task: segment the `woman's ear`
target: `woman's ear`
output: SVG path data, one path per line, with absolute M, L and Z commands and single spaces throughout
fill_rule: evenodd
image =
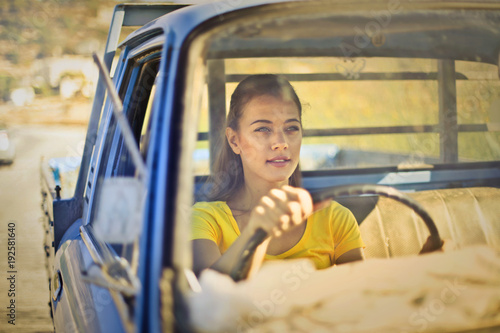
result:
M 225 132 L 227 140 L 229 144 L 229 145 L 235 154 L 239 155 L 241 151 L 239 145 L 237 133 L 232 128 L 228 127 L 227 127 Z

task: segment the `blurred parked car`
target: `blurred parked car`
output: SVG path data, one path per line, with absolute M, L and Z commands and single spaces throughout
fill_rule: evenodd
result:
M 0 164 L 11 164 L 14 162 L 15 154 L 15 146 L 13 141 L 9 130 L 5 124 L 0 124 Z

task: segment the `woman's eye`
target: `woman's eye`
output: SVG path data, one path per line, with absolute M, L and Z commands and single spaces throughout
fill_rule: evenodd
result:
M 293 131 L 291 132 L 298 131 L 301 129 L 297 126 L 292 126 L 290 127 L 289 128 L 288 126 L 287 131 Z
M 270 128 L 266 127 L 261 127 L 256 129 L 255 128 L 255 132 L 269 132 L 271 131 Z

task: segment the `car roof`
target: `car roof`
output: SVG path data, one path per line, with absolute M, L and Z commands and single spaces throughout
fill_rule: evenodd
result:
M 295 0 L 248 0 L 242 1 L 235 4 L 224 1 L 218 1 L 210 3 L 191 5 L 186 5 L 186 7 L 176 10 L 160 17 L 146 24 L 129 35 L 120 45 L 120 47 L 130 44 L 142 36 L 147 35 L 152 31 L 159 30 L 173 32 L 178 37 L 186 36 L 197 27 L 204 22 L 210 19 L 219 17 L 223 20 L 223 15 L 246 8 L 285 2 L 292 2 Z M 185 38 L 180 38 L 176 40 L 182 40 Z
M 443 10 L 477 10 L 500 9 L 500 2 L 488 0 L 484 1 L 450 1 L 410 0 L 406 1 L 394 0 L 356 0 L 352 1 L 346 0 L 257 0 L 230 2 L 226 0 L 203 4 L 187 6 L 164 15 L 148 23 L 131 34 L 123 41 L 120 47 L 127 45 L 132 46 L 142 42 L 152 34 L 164 33 L 169 36 L 171 47 L 180 48 L 188 36 L 199 27 L 205 27 L 205 23 L 210 21 L 217 22 L 222 22 L 242 10 L 259 7 L 269 9 L 279 5 L 283 9 L 295 10 L 299 13 L 305 9 L 320 6 L 326 6 L 340 14 L 344 12 L 358 12 L 371 15 L 379 11 L 390 10 L 391 6 L 399 6 L 398 12 L 425 11 L 432 13 L 438 13 Z M 491 37 L 496 36 L 498 29 L 487 36 L 483 34 L 491 27 L 480 27 L 479 31 L 476 26 L 467 38 L 468 42 L 472 42 L 475 48 L 485 49 L 483 61 L 494 63 L 498 60 L 494 50 L 495 46 L 491 44 Z M 465 47 L 463 43 L 459 50 L 449 50 L 453 52 L 461 51 Z M 450 57 L 450 53 L 438 55 L 438 57 Z M 443 23 L 435 22 L 430 25 L 438 25 Z M 479 42 L 477 36 L 481 36 Z M 479 25 L 485 22 L 478 22 Z

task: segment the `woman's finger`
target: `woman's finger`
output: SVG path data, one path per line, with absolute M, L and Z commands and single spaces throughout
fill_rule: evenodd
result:
M 296 201 L 293 201 L 288 203 L 289 210 L 291 211 L 290 217 L 291 219 L 291 223 L 294 225 L 299 225 L 304 220 L 302 207 L 300 203 Z
M 311 215 L 313 211 L 313 206 L 312 199 L 308 191 L 304 189 L 300 188 L 293 187 L 286 185 L 281 188 L 288 196 L 289 200 L 298 202 L 302 209 L 302 218 L 304 219 Z
M 278 238 L 283 232 L 294 226 L 301 224 L 313 211 L 313 206 L 311 197 L 308 191 L 300 188 L 296 188 L 289 186 L 284 186 L 279 189 L 272 189 L 267 195 L 262 197 L 258 205 L 254 210 L 256 215 L 252 216 L 256 219 L 252 225 L 260 226 L 269 233 L 273 235 Z

